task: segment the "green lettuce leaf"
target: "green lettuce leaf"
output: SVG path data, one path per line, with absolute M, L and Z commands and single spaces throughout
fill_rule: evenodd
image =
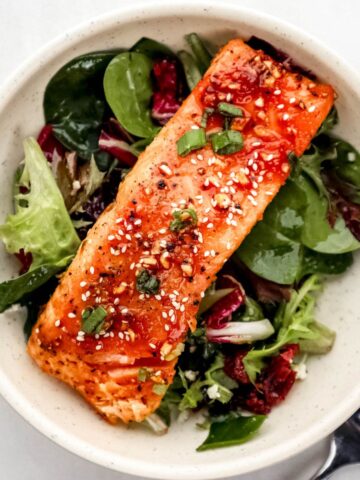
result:
M 314 315 L 315 303 L 315 298 L 314 294 L 320 290 L 322 285 L 318 276 L 314 275 L 307 279 L 298 291 L 293 290 L 289 303 L 281 303 L 275 315 L 274 324 L 277 331 L 276 339 L 271 343 L 261 348 L 251 350 L 244 358 L 243 362 L 247 373 L 252 382 L 255 382 L 257 374 L 261 371 L 265 364 L 264 360 L 268 357 L 278 354 L 281 348 L 285 345 L 291 343 L 298 343 L 305 340 L 313 340 L 319 337 L 318 330 Z
M 16 253 L 23 249 L 25 253 L 31 252 L 33 260 L 29 271 L 18 278 L 0 284 L 1 299 L 0 310 L 4 310 L 17 301 L 25 294 L 37 288 L 57 272 L 65 268 L 75 254 L 80 242 L 65 206 L 64 201 L 44 155 L 34 138 L 29 138 L 24 141 L 25 158 L 24 167 L 17 181 L 15 192 L 15 213 L 8 216 L 4 225 L 0 226 L 0 237 L 9 253 Z

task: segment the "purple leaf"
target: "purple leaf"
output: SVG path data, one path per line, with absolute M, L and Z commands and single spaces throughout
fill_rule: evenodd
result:
M 164 125 L 173 116 L 180 107 L 180 103 L 178 97 L 178 93 L 179 89 L 178 80 L 177 64 L 175 60 L 167 59 L 158 60 L 154 65 L 153 70 L 154 81 L 155 85 L 153 97 L 152 116 L 159 124 Z
M 52 125 L 48 124 L 42 128 L 39 134 L 37 139 L 38 143 L 45 155 L 48 161 L 51 163 L 56 155 L 59 158 L 63 157 L 65 153 L 65 150 L 61 143 L 54 137 L 53 133 L 53 129 Z
M 215 303 L 207 313 L 205 317 L 205 321 L 208 327 L 214 329 L 221 329 L 231 320 L 231 316 L 240 306 L 244 304 L 245 298 L 245 293 L 239 282 L 229 275 L 225 275 L 220 277 L 217 283 L 219 288 L 233 288 L 233 291 Z
M 100 149 L 109 153 L 119 160 L 119 161 L 127 166 L 133 166 L 136 162 L 137 158 L 131 151 L 130 145 L 128 143 L 112 134 L 106 132 L 102 129 L 99 139 L 99 147 Z

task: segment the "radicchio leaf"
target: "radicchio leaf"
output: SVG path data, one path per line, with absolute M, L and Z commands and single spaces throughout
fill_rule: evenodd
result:
M 223 289 L 228 288 L 233 288 L 233 290 L 227 295 L 214 304 L 205 316 L 205 322 L 209 328 L 217 329 L 221 328 L 231 319 L 231 315 L 242 305 L 244 304 L 245 298 L 245 293 L 239 282 L 229 275 L 225 275 L 220 277 L 217 283 L 218 287 Z
M 124 165 L 131 167 L 136 163 L 137 157 L 132 153 L 131 149 L 130 144 L 112 134 L 106 132 L 102 129 L 99 139 L 99 148 L 104 151 L 109 153 L 116 158 Z
M 39 134 L 37 139 L 38 143 L 45 155 L 48 161 L 52 162 L 55 156 L 61 158 L 65 155 L 65 150 L 62 144 L 57 140 L 53 134 L 53 129 L 52 125 L 48 124 L 42 128 Z
M 179 86 L 178 85 L 178 79 L 177 64 L 176 60 L 165 58 L 154 63 L 153 72 L 155 86 L 153 96 L 152 116 L 160 125 L 164 125 L 176 112 L 180 108 L 180 103 L 178 97 Z

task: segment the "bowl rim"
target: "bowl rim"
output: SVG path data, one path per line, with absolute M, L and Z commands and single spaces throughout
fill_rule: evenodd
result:
M 360 385 L 354 384 L 353 389 L 336 408 L 325 414 L 323 418 L 309 429 L 299 434 L 285 444 L 279 444 L 258 453 L 245 465 L 241 465 L 241 459 L 199 465 L 186 465 L 156 464 L 146 461 L 134 460 L 118 455 L 115 460 L 112 454 L 101 449 L 95 449 L 89 444 L 73 435 L 63 431 L 36 408 L 25 398 L 0 370 L 0 393 L 4 398 L 25 420 L 55 443 L 85 459 L 100 465 L 120 472 L 152 478 L 173 479 L 204 479 L 223 478 L 260 469 L 294 456 L 328 435 L 350 416 L 360 405 Z M 37 51 L 18 67 L 10 77 L 0 87 L 0 111 L 6 108 L 11 99 L 41 68 L 80 40 L 84 40 L 109 29 L 116 23 L 127 23 L 139 16 L 143 19 L 161 18 L 170 14 L 187 16 L 196 15 L 227 17 L 234 13 L 246 22 L 259 24 L 260 28 L 271 33 L 271 29 L 275 26 L 302 41 L 301 48 L 307 50 L 310 44 L 317 57 L 326 58 L 328 63 L 337 63 L 342 71 L 342 75 L 360 99 L 360 74 L 337 54 L 330 50 L 321 42 L 308 33 L 286 21 L 254 9 L 246 8 L 227 0 L 197 0 L 194 4 L 193 0 L 172 0 L 171 5 L 166 5 L 160 0 L 154 0 L 150 3 L 143 1 L 139 1 L 132 5 L 124 5 L 86 21 L 58 36 Z

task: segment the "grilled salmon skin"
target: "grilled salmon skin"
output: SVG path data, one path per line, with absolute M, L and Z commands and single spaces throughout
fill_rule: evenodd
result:
M 39 316 L 28 344 L 28 352 L 42 370 L 73 387 L 109 422 L 142 421 L 157 408 L 174 375 L 176 362 L 189 328 L 193 330 L 196 324 L 196 314 L 204 292 L 214 280 L 218 271 L 237 248 L 263 213 L 290 173 L 289 154 L 301 155 L 331 109 L 334 99 L 332 86 L 317 83 L 298 73 L 293 73 L 261 51 L 252 49 L 238 38 L 229 42 L 217 55 L 203 78 L 178 111 L 156 137 L 121 184 L 115 202 L 106 209 L 86 237 L 52 297 Z M 233 118 L 231 129 L 241 131 L 244 144 L 240 151 L 227 155 L 215 154 L 209 141 L 205 147 L 181 157 L 177 152 L 177 142 L 187 131 L 199 129 L 205 110 L 208 116 L 207 134 L 223 129 L 224 117 L 215 111 L 221 101 L 242 109 L 242 117 Z

